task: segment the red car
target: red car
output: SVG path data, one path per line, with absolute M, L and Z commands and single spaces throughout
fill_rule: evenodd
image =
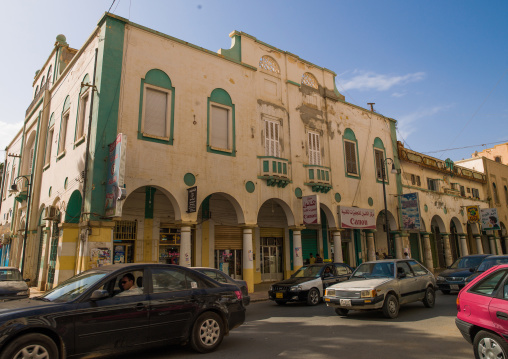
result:
M 456 324 L 461 333 L 467 341 L 473 345 L 475 358 L 499 358 L 508 359 L 508 265 L 501 265 L 494 267 L 483 273 L 465 286 L 459 293 L 457 299 L 457 312 Z

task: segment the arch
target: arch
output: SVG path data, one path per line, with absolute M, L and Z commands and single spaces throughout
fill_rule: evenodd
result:
M 322 203 L 320 203 L 320 207 L 321 211 L 325 214 L 327 223 L 329 228 L 337 228 L 338 226 L 337 222 L 332 210 L 326 205 Z M 324 221 L 322 220 L 321 220 L 322 222 Z
M 81 214 L 82 198 L 81 194 L 79 190 L 76 190 L 72 192 L 68 202 L 65 213 L 65 218 L 64 223 L 79 223 Z
M 443 221 L 440 216 L 436 215 L 434 215 L 431 220 L 431 230 L 437 227 L 438 228 L 440 233 L 446 233 L 446 227 Z
M 48 128 L 50 128 L 54 125 L 55 121 L 55 116 L 54 111 L 50 116 L 49 125 L 48 123 Z
M 382 140 L 378 137 L 376 137 L 373 144 L 374 148 L 376 148 L 380 149 L 385 150 L 385 148 Z M 353 135 L 354 137 L 354 132 Z M 355 139 L 356 141 L 356 138 Z
M 477 223 L 469 223 L 468 222 L 467 227 L 470 228 L 471 232 L 473 235 L 477 235 L 481 234 L 480 231 L 479 227 Z
M 502 222 L 500 222 L 500 233 L 502 237 L 507 236 L 508 234 L 507 229 L 504 223 Z
M 265 70 L 276 73 L 276 74 L 280 74 L 280 68 L 276 60 L 272 58 L 273 57 L 267 55 L 263 55 L 261 58 L 259 63 L 259 67 Z
M 45 206 L 46 205 L 42 204 L 39 209 L 37 213 L 38 222 L 37 223 L 38 226 L 45 226 L 44 220 L 43 218 L 44 214 Z
M 421 218 L 421 224 L 420 231 L 425 232 L 427 232 L 427 228 L 425 222 L 423 218 Z
M 201 203 L 199 207 L 198 216 L 198 222 L 210 219 L 217 219 L 216 214 L 214 217 L 210 217 L 213 212 L 213 207 L 218 204 L 224 199 L 227 200 L 232 207 L 237 219 L 237 224 L 245 224 L 245 216 L 241 207 L 238 201 L 232 196 L 224 192 L 215 192 L 207 195 Z M 283 207 L 280 202 L 277 203 Z
M 24 146 L 23 152 L 23 161 L 22 174 L 29 174 L 32 167 L 33 161 L 34 156 L 35 158 L 35 143 L 36 131 L 32 130 L 30 134 L 27 137 L 27 139 Z
M 302 78 L 301 83 L 312 88 L 317 89 L 319 88 L 319 84 L 315 76 L 312 74 L 308 72 L 305 72 L 302 76 Z
M 458 218 L 456 217 L 452 217 L 452 218 L 450 221 L 450 229 L 452 225 L 453 224 L 457 230 L 457 234 L 463 234 L 465 233 L 464 228 L 462 224 Z
M 149 84 L 168 89 L 172 89 L 172 83 L 170 78 L 164 71 L 157 69 L 150 69 L 146 74 L 143 82 Z
M 276 198 L 270 198 L 263 203 L 260 207 L 258 211 L 257 220 L 258 224 L 260 227 L 267 218 L 263 216 L 263 212 L 267 211 L 269 212 L 268 216 L 276 216 L 277 212 L 281 212 L 285 215 L 286 225 L 289 226 L 295 226 L 295 218 L 293 213 L 290 207 L 287 203 L 280 199 Z
M 37 95 L 39 91 L 39 86 L 37 85 L 35 90 L 34 97 L 34 99 Z
M 357 140 L 354 131 L 349 128 L 346 128 L 344 131 L 344 133 L 343 138 L 347 140 L 354 141 L 356 142 Z
M 52 77 L 52 65 L 50 65 L 48 69 L 47 76 L 47 80 L 48 82 L 52 82 L 51 75 Z
M 145 216 L 146 196 L 146 188 L 149 187 L 156 190 L 154 196 L 160 192 L 161 195 L 164 195 L 169 202 L 171 209 L 165 208 L 166 203 L 159 203 L 160 201 L 154 198 L 154 212 L 169 210 L 170 212 L 167 217 L 174 217 L 175 221 L 182 221 L 182 212 L 176 198 L 168 191 L 163 186 L 151 184 L 137 187 L 136 189 L 130 192 L 122 204 L 122 216 L 129 215 L 144 217 Z M 134 203 L 137 199 L 138 203 Z
M 83 77 L 82 82 L 82 84 L 89 84 L 90 82 L 90 77 L 88 73 Z M 81 96 L 84 92 L 88 91 L 88 87 L 87 86 L 82 86 L 84 87 L 81 87 L 80 94 Z
M 214 102 L 228 106 L 233 106 L 233 103 L 231 98 L 227 91 L 221 88 L 215 88 L 211 93 L 210 97 L 210 101 Z
M 46 76 L 43 76 L 41 82 L 41 86 L 40 84 L 41 90 L 43 86 L 44 86 L 46 78 L 44 77 Z
M 67 97 L 65 99 L 62 110 L 62 116 L 70 107 L 70 97 L 68 94 Z
M 355 135 L 354 131 L 347 127 L 344 131 L 342 140 L 343 144 L 343 148 L 344 168 L 346 177 L 361 179 L 361 167 L 360 163 L 359 154 L 358 142 Z

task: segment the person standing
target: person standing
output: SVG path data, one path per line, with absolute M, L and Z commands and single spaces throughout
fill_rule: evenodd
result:
M 410 259 L 410 257 L 408 253 L 406 252 L 404 252 L 404 259 Z
M 311 265 L 315 263 L 316 262 L 316 258 L 312 256 L 314 255 L 311 253 L 308 255 L 310 256 L 309 260 L 309 264 L 311 264 Z
M 320 255 L 319 253 L 316 254 L 315 263 L 323 263 L 323 259 Z

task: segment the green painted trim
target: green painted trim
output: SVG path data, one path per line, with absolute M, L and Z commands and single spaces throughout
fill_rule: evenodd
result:
M 52 190 L 52 186 L 50 186 L 48 192 L 48 196 L 51 197 Z
M 156 189 L 152 187 L 146 186 L 145 189 L 145 219 L 153 219 L 154 207 L 154 197 L 156 190 Z
M 212 92 L 210 96 L 207 100 L 207 152 L 229 156 L 236 157 L 236 137 L 235 133 L 236 129 L 235 120 L 235 107 L 229 94 L 224 90 L 220 88 L 215 88 Z M 214 102 L 231 108 L 232 124 L 232 146 L 231 150 L 224 150 L 224 151 L 213 148 L 210 145 L 210 108 L 212 102 Z
M 48 129 L 52 127 L 50 126 L 53 126 L 55 122 L 55 120 L 54 111 L 50 116 L 49 124 L 48 125 Z
M 375 178 L 377 183 L 383 183 L 383 182 L 382 178 L 381 181 L 377 176 L 376 156 L 376 150 L 378 151 L 382 151 L 383 153 L 383 162 L 386 178 L 385 184 L 389 186 L 389 174 L 387 164 L 385 160 L 386 160 L 386 151 L 383 145 L 383 148 L 375 147 L 375 143 L 373 149 L 374 163 L 374 168 Z
M 374 203 L 373 199 L 371 198 L 373 197 L 369 197 L 368 200 L 369 207 L 370 205 L 372 207 Z
M 233 60 L 237 62 L 241 63 L 242 59 L 241 44 L 241 36 L 235 34 L 232 38 L 232 45 L 230 49 L 222 49 L 220 50 L 220 54 L 224 56 L 225 58 Z
M 272 159 L 284 161 L 288 162 L 288 164 L 292 164 L 290 163 L 292 162 L 287 159 L 273 156 L 257 156 L 258 159 Z
M 190 187 L 194 185 L 196 181 L 194 174 L 190 173 L 186 173 L 183 179 L 185 184 Z
M 334 198 L 336 202 L 340 203 L 341 199 L 341 197 L 340 193 L 336 192 L 338 193 L 335 193 Z
M 65 217 L 64 222 L 67 223 L 79 223 L 80 221 L 81 214 L 82 198 L 81 193 L 78 189 L 72 192 L 67 205 Z
M 311 167 L 321 168 L 330 170 L 332 168 L 328 167 L 319 165 L 306 165 L 304 164 L 303 166 L 304 168 Z
M 57 147 L 57 155 L 60 148 L 59 144 L 61 139 L 62 129 L 63 117 L 67 110 L 69 110 L 70 106 L 70 97 L 68 94 L 65 100 L 61 114 L 59 131 Z M 66 134 L 68 131 L 69 124 L 70 118 L 70 112 L 69 114 L 69 118 L 66 129 Z M 65 142 L 64 145 L 63 150 L 61 153 L 65 154 Z M 60 154 L 58 155 L 57 156 L 57 161 L 61 158 Z
M 81 144 L 85 142 L 86 136 L 82 136 L 78 141 L 74 143 L 74 148 L 78 147 Z
M 64 189 L 67 189 L 68 183 L 68 177 L 66 177 L 64 181 Z
M 361 180 L 361 171 L 359 157 L 359 151 L 358 142 L 354 133 L 350 128 L 346 128 L 342 137 L 344 159 L 344 163 L 345 167 L 344 168 L 346 177 Z M 349 174 L 347 171 L 347 159 L 346 155 L 345 142 L 347 141 L 354 142 L 355 144 L 355 148 L 357 164 L 358 173 L 357 175 Z
M 302 198 L 303 194 L 302 189 L 298 187 L 297 187 L 294 192 L 296 197 L 298 198 Z
M 57 162 L 65 156 L 66 152 L 65 149 L 64 151 L 57 155 L 56 162 Z
M 252 181 L 248 181 L 247 183 L 246 181 L 245 187 L 247 192 L 249 193 L 253 193 L 255 190 L 255 185 Z
M 81 89 L 78 95 L 77 104 L 76 114 L 75 129 L 74 140 L 74 144 L 73 148 L 76 148 L 79 144 L 81 140 L 82 139 L 77 139 L 77 133 L 79 116 L 81 105 L 81 99 L 82 95 L 90 88 L 83 86 L 85 87 L 81 87 Z M 90 83 L 88 72 L 84 77 L 81 83 Z M 83 120 L 85 123 L 83 124 L 84 132 L 83 130 L 83 135 L 81 138 L 84 140 L 86 120 L 86 113 Z M 91 93 L 90 91 L 89 100 L 90 101 L 91 99 Z
M 301 84 L 290 80 L 286 80 L 286 83 L 294 85 L 298 87 L 301 87 Z
M 50 163 L 47 164 L 43 167 L 43 171 L 45 171 L 50 168 Z
M 385 150 L 385 148 L 382 140 L 378 137 L 376 137 L 373 144 L 374 148 Z

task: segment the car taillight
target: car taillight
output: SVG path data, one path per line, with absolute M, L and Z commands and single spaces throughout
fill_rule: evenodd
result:
M 457 296 L 456 303 L 457 307 L 457 311 L 460 312 L 460 303 L 459 296 Z
M 242 295 L 241 291 L 236 291 L 234 292 L 238 300 L 241 301 L 242 299 Z

